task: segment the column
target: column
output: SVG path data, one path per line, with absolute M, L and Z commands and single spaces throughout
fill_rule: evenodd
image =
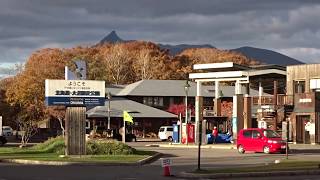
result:
M 252 126 L 252 120 L 251 113 L 252 115 L 251 108 L 251 97 L 250 97 L 246 95 L 245 94 L 244 101 L 244 107 L 243 111 L 244 121 L 244 127 L 242 128 L 251 128 Z
M 202 105 L 203 107 L 203 98 L 201 92 L 201 82 L 197 81 L 197 91 L 195 105 L 195 136 L 195 143 L 198 143 L 199 141 L 199 137 L 201 130 L 199 129 L 199 125 L 201 122 L 203 118 L 203 110 Z
M 260 106 L 262 102 L 263 90 L 262 84 L 263 83 L 259 82 L 259 102 L 258 102 Z
M 219 81 L 215 81 L 215 91 L 214 106 L 214 111 L 216 116 L 220 116 L 221 114 L 221 103 L 219 99 L 220 97 L 220 92 Z
M 274 82 L 274 86 L 273 99 L 274 109 L 273 107 L 275 114 L 273 126 L 273 130 L 277 130 L 277 123 L 278 119 L 277 116 L 278 118 L 277 113 L 277 94 L 278 90 L 277 92 L 278 86 L 278 81 L 275 80 Z

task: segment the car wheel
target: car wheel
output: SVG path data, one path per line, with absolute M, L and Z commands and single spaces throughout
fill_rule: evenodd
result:
M 264 146 L 263 151 L 265 154 L 269 154 L 270 152 L 270 148 L 268 146 Z
M 173 139 L 170 135 L 168 138 L 168 142 L 169 140 L 170 142 L 174 140 Z
M 239 153 L 244 154 L 245 152 L 245 151 L 242 145 L 239 145 L 238 147 L 238 151 Z

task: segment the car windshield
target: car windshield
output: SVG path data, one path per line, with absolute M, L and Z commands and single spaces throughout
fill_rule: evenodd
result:
M 159 131 L 159 132 L 163 132 L 164 130 L 164 128 L 160 128 Z
M 272 130 L 264 130 L 263 132 L 265 137 L 266 136 L 268 138 L 280 138 L 280 135 L 276 132 Z

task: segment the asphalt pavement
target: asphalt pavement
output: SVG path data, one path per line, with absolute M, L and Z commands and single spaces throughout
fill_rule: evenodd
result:
M 191 175 L 189 174 L 183 175 L 184 172 L 190 172 L 197 168 L 198 156 L 198 146 L 193 144 L 184 145 L 167 142 L 162 142 L 156 139 L 138 139 L 138 142 L 131 142 L 127 144 L 137 149 L 157 151 L 162 154 L 161 158 L 171 158 L 172 164 L 170 169 L 173 176 L 169 177 L 164 177 L 160 159 L 156 158 L 145 164 L 137 164 L 133 166 L 105 166 L 97 165 L 85 166 L 69 165 L 59 166 L 37 165 L 23 165 L 8 163 L 0 163 L 0 179 L 48 179 L 114 179 L 188 179 Z M 274 154 L 252 153 L 239 154 L 233 144 L 216 144 L 212 145 L 202 145 L 200 158 L 201 168 L 227 168 L 234 167 L 253 166 L 273 163 L 277 160 L 282 160 L 287 157 L 282 154 Z M 318 160 L 320 163 L 320 145 L 312 145 L 290 144 L 291 153 L 288 155 L 289 159 L 298 160 Z M 276 177 L 280 175 L 286 178 L 288 174 L 272 174 Z M 318 175 L 306 174 L 301 177 L 313 177 Z M 215 176 L 214 178 L 218 178 L 228 179 L 232 177 L 219 177 Z M 18 143 L 8 143 L 8 146 L 14 146 Z M 205 177 L 192 177 L 195 178 L 213 178 L 209 176 Z M 16 172 L 24 172 L 22 173 L 14 173 Z

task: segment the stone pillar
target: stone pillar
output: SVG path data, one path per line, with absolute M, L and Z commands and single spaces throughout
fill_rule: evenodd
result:
M 244 99 L 244 107 L 243 105 L 244 109 L 243 113 L 244 119 L 244 127 L 242 128 L 251 128 L 252 126 L 252 120 L 251 113 L 252 115 L 251 108 L 251 104 L 252 98 L 248 96 L 245 96 Z
M 234 143 L 236 143 L 237 135 L 237 134 L 239 131 L 239 130 L 243 129 L 244 125 L 243 116 L 243 107 L 244 103 L 243 100 L 243 96 L 242 94 L 238 94 L 234 96 L 233 97 L 233 107 L 232 124 L 232 131 Z
M 237 80 L 235 84 L 235 94 L 242 94 L 242 88 L 239 80 Z
M 219 81 L 215 81 L 215 92 L 214 107 L 214 111 L 216 116 L 220 116 L 221 114 L 221 102 L 219 102 L 219 97 L 220 99 L 219 95 L 220 96 L 219 92 L 220 90 L 219 85 Z
M 203 98 L 201 92 L 201 82 L 198 81 L 197 84 L 197 94 L 195 104 L 195 143 L 198 143 L 199 141 L 199 133 L 201 130 L 199 128 L 199 123 L 201 123 L 200 121 L 204 120 L 203 119 Z
M 273 125 L 273 130 L 275 130 L 276 132 L 277 128 L 278 117 L 277 110 L 277 94 L 278 90 L 277 92 L 278 86 L 278 81 L 275 80 L 274 83 L 274 88 L 273 97 L 273 101 L 274 109 L 273 107 L 275 114 L 274 112 L 275 116 L 273 119 L 274 120 Z
M 84 155 L 86 154 L 85 143 L 86 145 L 85 134 L 85 128 L 86 122 L 85 124 L 86 118 L 86 107 L 67 107 L 66 114 L 66 128 L 65 141 L 66 149 L 65 154 L 68 155 Z
M 250 84 L 248 83 L 245 84 L 246 93 L 244 94 L 249 95 L 250 95 Z
M 263 90 L 262 84 L 260 81 L 259 84 L 259 104 L 260 106 L 262 102 Z

